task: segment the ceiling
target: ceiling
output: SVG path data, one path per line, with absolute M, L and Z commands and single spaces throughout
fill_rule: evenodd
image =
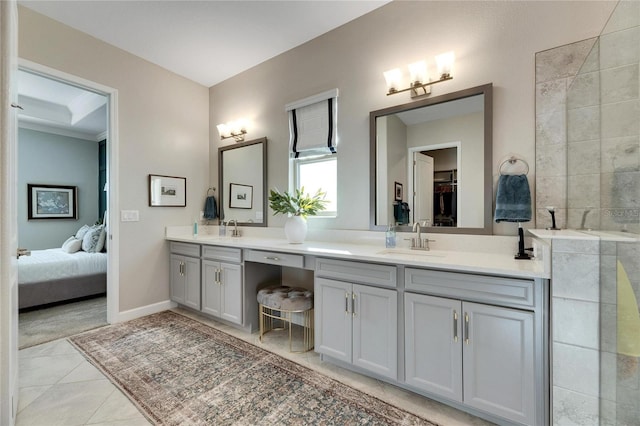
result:
M 324 1 L 306 0 L 285 1 L 149 0 L 101 0 L 89 1 L 49 0 L 45 1 L 19 0 L 19 4 L 122 49 L 205 86 L 210 87 L 361 16 L 389 2 L 390 0 Z M 19 113 L 21 126 L 38 130 L 50 129 L 54 133 L 94 140 L 103 140 L 106 130 L 106 97 L 36 75 L 21 71 L 18 79 L 20 104 L 25 109 Z

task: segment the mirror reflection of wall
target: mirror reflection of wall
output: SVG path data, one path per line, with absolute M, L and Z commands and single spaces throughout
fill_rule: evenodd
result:
M 220 213 L 221 220 L 226 222 L 233 220 L 245 226 L 266 226 L 266 141 L 266 137 L 254 141 L 250 141 L 220 148 L 219 151 Z

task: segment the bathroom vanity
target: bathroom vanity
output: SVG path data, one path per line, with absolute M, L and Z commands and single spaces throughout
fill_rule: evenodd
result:
M 315 350 L 324 360 L 396 385 L 498 423 L 538 425 L 548 423 L 548 302 L 549 268 L 545 259 L 525 262 L 514 260 L 512 254 L 483 251 L 384 249 L 383 243 L 331 241 L 290 244 L 279 238 L 193 236 L 168 233 L 171 261 L 171 298 L 175 302 L 251 332 L 258 329 L 257 289 L 281 281 L 283 267 L 307 270 L 314 281 L 307 284 L 314 289 Z M 439 237 L 440 245 L 446 248 L 445 237 Z M 488 236 L 467 238 L 502 238 Z

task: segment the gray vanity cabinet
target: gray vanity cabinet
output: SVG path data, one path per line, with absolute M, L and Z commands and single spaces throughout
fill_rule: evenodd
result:
M 405 317 L 405 380 L 408 385 L 449 399 L 517 423 L 533 425 L 541 418 L 536 415 L 541 397 L 536 391 L 536 371 L 540 372 L 537 354 L 542 351 L 535 337 L 534 287 L 532 281 L 489 277 L 411 269 L 406 270 Z M 446 297 L 412 293 L 413 291 L 434 292 Z M 521 308 L 530 303 L 530 309 L 515 309 L 512 305 Z M 489 303 L 476 303 L 485 300 Z M 508 306 L 495 306 L 502 303 Z
M 395 267 L 324 259 L 318 259 L 316 269 L 314 304 L 315 320 L 315 351 L 333 358 L 393 380 L 397 380 L 397 347 L 398 343 L 397 324 L 397 290 L 356 283 L 370 281 L 395 287 Z M 319 275 L 332 276 L 330 280 Z
M 170 246 L 170 296 L 171 300 L 177 303 L 199 310 L 201 301 L 200 294 L 200 246 L 191 244 L 187 244 L 172 242 Z
M 241 250 L 231 248 L 203 246 L 202 275 L 202 312 L 237 324 L 243 325 L 243 291 L 241 257 Z

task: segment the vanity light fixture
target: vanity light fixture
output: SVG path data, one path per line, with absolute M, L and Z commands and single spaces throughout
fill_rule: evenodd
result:
M 240 142 L 244 141 L 244 136 L 247 132 L 246 127 L 246 120 L 242 119 L 223 124 L 216 125 L 221 139 L 222 140 L 233 137 L 236 142 Z
M 402 78 L 402 71 L 397 68 L 384 72 L 384 76 L 387 84 L 387 95 L 395 94 L 407 91 L 411 91 L 411 98 L 427 95 L 431 93 L 431 85 L 453 79 L 452 72 L 455 57 L 454 52 L 452 51 L 435 56 L 439 79 L 435 81 L 431 81 L 428 77 L 426 61 L 421 61 L 415 62 L 408 65 L 410 78 L 410 87 L 404 89 L 400 89 Z

